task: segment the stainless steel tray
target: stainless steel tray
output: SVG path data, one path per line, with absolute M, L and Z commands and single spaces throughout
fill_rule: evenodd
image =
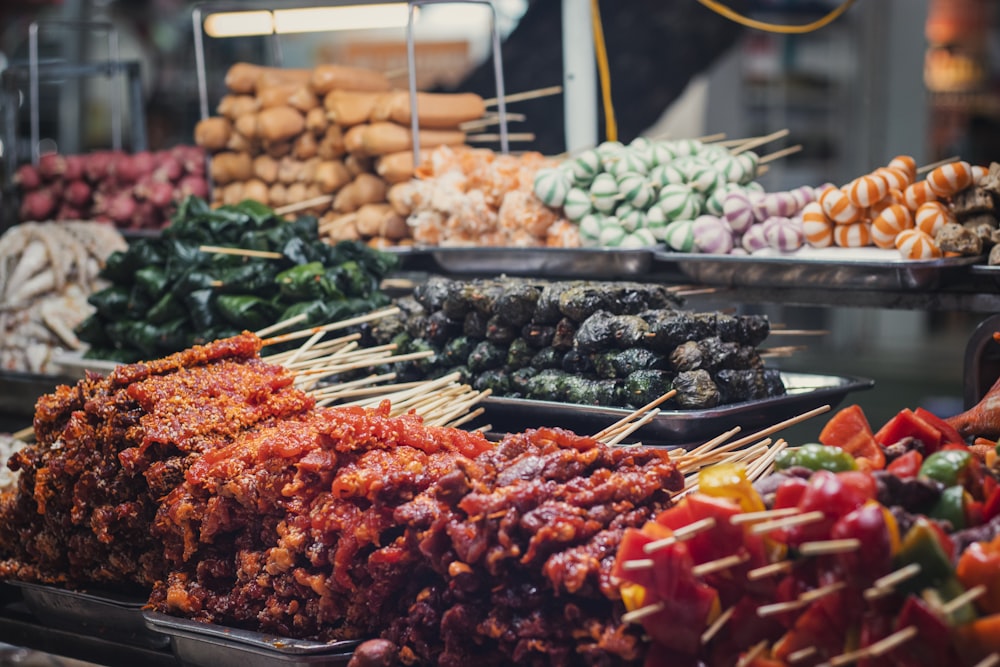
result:
M 21 589 L 24 603 L 42 624 L 50 627 L 77 632 L 85 631 L 91 635 L 114 641 L 150 648 L 165 648 L 169 643 L 169 639 L 158 633 L 153 632 L 147 627 L 142 610 L 146 600 L 112 595 L 101 595 L 63 589 L 52 586 L 14 581 L 8 582 Z
M 829 289 L 924 290 L 937 288 L 968 272 L 971 266 L 982 261 L 982 257 L 965 257 L 924 260 L 903 260 L 896 251 L 873 248 L 847 249 L 841 248 L 805 249 L 793 254 L 756 254 L 751 256 L 680 253 L 659 250 L 653 253 L 656 260 L 674 264 L 683 274 L 700 283 L 725 286 L 823 288 Z
M 701 410 L 663 410 L 650 423 L 633 434 L 633 438 L 646 444 L 681 446 L 696 445 L 736 426 L 740 426 L 745 431 L 765 427 L 823 405 L 834 407 L 850 392 L 869 389 L 875 384 L 873 380 L 855 377 L 783 372 L 781 376 L 788 392 L 784 396 L 732 404 Z M 554 402 L 490 396 L 480 403 L 486 409 L 482 419 L 492 424 L 495 430 L 517 431 L 532 427 L 555 426 L 567 428 L 581 434 L 594 434 L 631 413 L 628 409 L 587 406 Z
M 290 666 L 342 665 L 347 663 L 359 641 L 340 641 L 328 643 L 281 637 L 190 620 L 149 611 L 142 613 L 147 627 L 170 641 L 175 655 L 182 664 L 197 667 L 271 667 L 275 665 Z
M 442 272 L 456 274 L 498 274 L 571 278 L 587 278 L 594 279 L 638 276 L 648 272 L 652 264 L 654 247 L 634 249 L 588 248 L 532 248 L 498 247 L 422 247 L 416 249 L 428 251 Z

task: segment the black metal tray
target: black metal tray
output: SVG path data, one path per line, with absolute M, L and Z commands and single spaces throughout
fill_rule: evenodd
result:
M 720 255 L 658 251 L 654 253 L 655 260 L 674 264 L 684 275 L 706 285 L 762 287 L 815 287 L 829 289 L 907 290 L 924 290 L 937 288 L 967 274 L 971 266 L 982 261 L 982 257 L 964 257 L 923 260 L 904 260 L 896 251 L 873 248 L 848 249 L 840 248 L 813 249 L 809 248 L 790 254 Z
M 841 402 L 848 393 L 872 388 L 874 380 L 855 377 L 783 372 L 781 376 L 788 392 L 784 396 L 732 404 L 701 410 L 663 410 L 648 424 L 632 434 L 634 439 L 648 445 L 690 446 L 700 444 L 738 425 L 745 431 L 765 427 L 823 405 L 834 407 Z M 543 426 L 557 426 L 567 428 L 581 434 L 594 434 L 630 414 L 630 410 L 493 396 L 483 399 L 481 405 L 486 409 L 482 419 L 492 424 L 494 430 L 514 431 Z
M 631 277 L 647 274 L 652 264 L 654 247 L 630 249 L 600 248 L 528 248 L 506 247 L 419 247 L 415 249 L 428 252 L 443 273 L 474 275 L 496 275 L 500 274 L 526 276 L 592 279 L 605 279 Z
M 337 641 L 328 643 L 282 637 L 205 623 L 147 611 L 143 615 L 147 628 L 169 639 L 175 655 L 182 664 L 194 667 L 250 667 L 342 665 L 347 663 L 359 641 Z
M 95 594 L 64 589 L 51 586 L 24 582 L 10 581 L 11 585 L 20 588 L 25 605 L 42 624 L 50 627 L 77 632 L 85 631 L 89 634 L 113 641 L 151 648 L 163 648 L 169 644 L 169 639 L 148 629 L 142 611 L 145 600 L 108 594 Z

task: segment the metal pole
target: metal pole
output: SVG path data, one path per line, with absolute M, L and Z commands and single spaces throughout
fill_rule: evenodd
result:
M 562 0 L 562 35 L 564 74 L 563 88 L 566 150 L 571 152 L 597 146 L 598 140 L 597 89 L 594 40 L 590 4 L 587 0 Z

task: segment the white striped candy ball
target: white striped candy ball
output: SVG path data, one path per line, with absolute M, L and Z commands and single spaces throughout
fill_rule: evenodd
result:
M 647 209 L 654 201 L 656 196 L 656 192 L 653 186 L 642 176 L 638 174 L 630 173 L 619 181 L 619 192 L 623 197 L 625 201 L 635 208 L 640 209 Z
M 807 204 L 816 200 L 816 193 L 814 188 L 810 186 L 801 186 L 790 191 L 789 192 L 794 200 L 797 208 L 796 212 L 801 211 Z
M 911 183 L 915 181 L 917 173 L 917 166 L 916 161 L 912 156 L 906 155 L 900 155 L 895 157 L 888 163 L 888 167 L 901 169 L 907 176 L 910 182 Z
M 676 220 L 667 224 L 664 234 L 664 242 L 672 249 L 676 251 L 688 253 L 694 249 L 693 220 Z
M 695 156 L 702 152 L 703 146 L 702 142 L 695 139 L 681 139 L 675 141 L 673 148 L 675 152 L 678 156 Z
M 724 216 L 724 202 L 728 195 L 734 192 L 742 192 L 742 187 L 737 184 L 728 182 L 714 189 L 706 199 L 704 209 L 706 213 L 717 216 Z
M 926 180 L 913 183 L 904 190 L 903 195 L 905 204 L 911 211 L 915 211 L 923 204 L 929 202 L 936 201 L 937 197 Z
M 740 244 L 744 250 L 751 254 L 769 247 L 766 236 L 766 231 L 763 225 L 753 225 L 741 236 Z
M 901 232 L 897 235 L 895 244 L 901 255 L 905 259 L 917 260 L 924 259 L 934 259 L 942 256 L 941 249 L 930 235 L 918 229 L 909 229 Z
M 934 168 L 927 176 L 926 180 L 932 192 L 939 197 L 949 197 L 972 185 L 973 181 L 972 166 L 966 161 L 957 161 Z
M 627 233 L 621 225 L 617 223 L 616 219 L 612 217 L 606 218 L 599 237 L 599 245 L 606 247 L 616 247 L 620 245 L 627 235 Z
M 747 250 L 741 245 L 735 245 L 733 249 L 728 254 L 736 256 L 748 256 L 749 254 Z
M 892 204 L 884 209 L 872 222 L 872 240 L 877 247 L 885 249 L 894 248 L 896 236 L 901 232 L 914 226 L 913 216 L 905 206 L 898 204 Z
M 820 204 L 814 201 L 805 205 L 801 212 L 803 231 L 810 246 L 818 248 L 828 247 L 833 244 L 833 233 L 834 223 L 827 217 Z
M 567 194 L 571 186 L 571 174 L 567 171 L 560 168 L 550 168 L 537 170 L 533 183 L 533 189 L 536 197 L 549 207 L 557 208 L 563 205 Z
M 633 151 L 629 150 L 625 150 L 619 157 L 607 170 L 611 174 L 620 180 L 630 173 L 643 175 L 647 174 L 649 169 L 649 164 L 640 156 Z
M 838 224 L 849 224 L 857 221 L 860 216 L 860 212 L 857 207 L 853 205 L 844 192 L 838 188 L 829 188 L 823 192 L 819 199 L 824 211 L 831 220 Z
M 927 234 L 933 237 L 944 225 L 951 222 L 955 222 L 955 217 L 944 203 L 934 201 L 930 201 L 920 205 L 917 209 L 914 217 L 916 227 Z
M 871 244 L 871 233 L 870 224 L 863 222 L 857 222 L 853 223 L 836 225 L 834 229 L 834 242 L 838 247 L 853 248 L 865 247 Z
M 668 220 L 692 219 L 699 215 L 702 209 L 703 201 L 700 195 L 692 190 L 689 186 L 681 184 L 664 186 L 660 191 L 657 206 L 662 209 Z
M 764 193 L 765 191 L 763 185 L 756 181 L 751 180 L 739 183 L 745 190 L 749 192 Z
M 745 169 L 743 164 L 734 157 L 727 154 L 713 161 L 712 166 L 725 178 L 727 182 L 734 183 L 739 183 L 745 176 Z
M 796 214 L 800 208 L 794 196 L 789 192 L 776 192 L 765 195 L 763 202 L 764 209 L 767 216 L 776 216 L 789 217 Z
M 647 137 L 641 136 L 637 136 L 626 146 L 630 150 L 639 150 L 639 151 L 651 149 L 653 142 Z
M 625 248 L 639 248 L 657 245 L 658 242 L 649 229 L 639 229 L 634 232 L 626 235 L 618 247 Z
M 642 211 L 635 208 L 628 204 L 621 204 L 615 211 L 615 216 L 623 228 L 630 233 L 641 227 L 645 219 Z
M 618 141 L 605 141 L 600 144 L 594 149 L 602 160 L 607 157 L 611 156 L 615 156 L 621 153 L 626 149 L 625 145 Z
M 689 183 L 695 190 L 704 194 L 710 193 L 727 182 L 723 176 L 710 165 L 706 165 L 691 172 L 689 176 Z
M 737 191 L 727 194 L 723 202 L 723 215 L 734 232 L 740 234 L 746 232 L 756 220 L 751 202 L 747 193 L 740 191 Z
M 974 184 L 981 186 L 986 184 L 987 179 L 989 175 L 989 168 L 981 165 L 973 165 L 972 170 L 973 180 Z
M 677 156 L 675 152 L 673 151 L 669 142 L 662 141 L 658 141 L 653 143 L 652 149 L 653 161 L 654 166 L 666 165 L 673 161 Z
M 702 144 L 702 148 L 698 155 L 700 157 L 714 163 L 719 160 L 730 156 L 729 150 L 725 147 L 718 144 Z
M 668 223 L 667 218 L 660 208 L 653 206 L 645 212 L 644 227 L 650 230 L 658 241 L 662 241 L 664 237 L 666 227 Z
M 765 230 L 765 237 L 770 247 L 782 252 L 792 252 L 802 247 L 805 241 L 805 236 L 801 223 L 787 218 L 783 218 L 784 222 L 772 225 Z
M 768 193 L 762 192 L 748 191 L 748 195 L 755 218 L 755 222 L 762 222 L 771 216 L 768 212 L 766 203 Z
M 745 151 L 735 156 L 744 168 L 744 177 L 739 183 L 744 184 L 756 178 L 760 157 L 752 151 Z
M 568 191 L 563 204 L 563 211 L 566 217 L 571 221 L 578 222 L 586 215 L 593 212 L 592 200 L 588 191 L 573 187 Z
M 610 174 L 605 173 L 597 175 L 592 184 L 589 191 L 593 208 L 598 211 L 604 213 L 608 213 L 616 207 L 620 198 L 618 184 L 617 180 Z
M 727 224 L 722 220 L 713 216 L 701 216 L 693 222 L 694 243 L 696 250 L 701 253 L 720 254 L 728 254 L 732 249 L 734 244 L 732 232 Z
M 599 239 L 601 231 L 603 227 L 603 222 L 604 216 L 598 213 L 590 213 L 585 215 L 580 219 L 579 224 L 580 232 L 582 237 L 595 241 Z
M 602 170 L 601 160 L 598 152 L 592 148 L 583 152 L 576 157 L 568 161 L 568 165 L 576 185 L 589 186 L 593 179 Z
M 873 175 L 866 175 L 855 179 L 848 184 L 845 188 L 847 197 L 853 205 L 860 209 L 868 208 L 873 204 L 881 200 L 887 193 L 889 188 L 887 182 L 882 177 Z
M 904 170 L 896 167 L 880 167 L 873 172 L 873 175 L 879 176 L 885 180 L 889 189 L 896 189 L 902 191 L 912 182 L 909 177 L 908 173 Z

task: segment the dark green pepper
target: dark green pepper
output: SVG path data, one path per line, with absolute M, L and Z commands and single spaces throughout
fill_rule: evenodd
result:
M 971 462 L 971 453 L 966 450 L 942 450 L 932 454 L 925 459 L 919 471 L 919 475 L 940 481 L 947 486 L 952 486 L 961 482 L 961 476 Z
M 896 585 L 896 590 L 903 595 L 911 593 L 918 594 L 926 588 L 940 588 L 947 582 L 955 578 L 954 567 L 939 538 L 936 528 L 925 517 L 919 517 L 903 538 L 899 551 L 893 559 L 893 566 L 897 569 L 914 563 L 920 566 L 919 572 L 914 576 Z
M 827 470 L 831 472 L 838 472 L 856 470 L 858 465 L 852 455 L 841 448 L 814 443 L 810 443 L 794 448 L 788 448 L 780 452 L 775 459 L 774 464 L 776 469 L 780 470 L 792 467 L 803 467 L 813 470 Z
M 953 530 L 960 530 L 964 528 L 966 523 L 965 500 L 965 491 L 962 486 L 954 485 L 943 490 L 937 502 L 928 516 L 937 519 L 947 520 L 952 524 Z

